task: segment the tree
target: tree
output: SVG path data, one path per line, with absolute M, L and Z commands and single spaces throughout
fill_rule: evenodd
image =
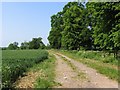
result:
M 91 36 L 91 32 L 89 28 L 87 28 L 88 26 L 86 23 L 86 18 L 85 13 L 86 15 L 86 10 L 82 4 L 80 3 L 74 2 L 70 2 L 64 6 L 63 11 L 59 12 L 55 15 L 54 14 L 51 18 L 51 28 L 52 26 L 50 33 L 48 37 L 49 42 L 52 48 L 60 49 L 58 48 L 70 49 L 75 50 L 80 48 L 80 46 L 82 46 L 88 49 L 89 48 L 91 48 L 91 43 L 92 41 Z
M 22 42 L 20 48 L 23 49 L 29 49 L 29 42 L 24 41 L 26 42 Z
M 51 19 L 51 28 L 52 26 L 50 33 L 48 37 L 49 42 L 52 48 L 60 49 L 61 47 L 61 40 L 62 36 L 61 33 L 63 30 L 62 26 L 63 24 L 62 14 L 64 14 L 62 12 L 58 12 L 57 14 L 52 16 Z
M 57 14 L 52 16 L 51 19 L 51 30 L 48 39 L 52 48 L 56 48 L 58 49 L 62 47 L 63 48 L 71 50 L 76 50 L 81 48 L 79 47 L 82 47 L 86 49 L 94 49 L 106 51 L 106 50 L 109 51 L 113 50 L 114 52 L 115 57 L 117 56 L 118 50 L 120 50 L 120 9 L 120 2 L 96 2 L 98 3 L 92 2 L 88 2 L 85 8 L 83 4 L 75 2 L 70 2 L 64 6 L 63 11 L 61 11 L 61 14 L 57 13 Z
M 51 49 L 51 48 L 50 44 L 47 44 L 46 49 Z
M 100 3 L 88 3 L 87 6 L 88 10 L 93 12 L 91 14 L 92 21 L 92 25 L 93 35 L 92 35 L 94 39 L 94 43 L 95 45 L 99 45 L 102 50 L 113 50 L 116 57 L 118 51 L 120 48 L 120 26 L 119 22 L 120 24 L 120 18 L 119 20 L 120 14 L 120 1 L 119 3 L 117 2 L 107 2 L 103 3 L 104 2 Z
M 45 46 L 43 42 L 42 43 L 42 38 L 40 37 L 38 38 L 33 38 L 32 41 L 29 42 L 29 48 L 32 49 L 36 49 L 41 48 L 42 50 Z
M 14 43 L 9 44 L 8 49 L 13 50 L 18 49 L 18 42 L 14 42 Z
M 62 47 L 63 47 L 67 49 L 74 50 L 80 49 L 80 45 L 81 46 L 88 49 L 89 48 L 91 48 L 91 32 L 89 28 L 88 29 L 88 25 L 86 25 L 86 15 L 85 17 L 86 11 L 83 4 L 75 2 L 69 2 L 63 9 L 64 14 L 63 15 L 63 23 L 64 21 L 63 28 L 64 28 L 62 32 Z

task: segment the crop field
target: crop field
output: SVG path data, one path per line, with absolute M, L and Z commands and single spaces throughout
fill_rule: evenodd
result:
M 8 88 L 12 87 L 12 83 L 20 76 L 24 75 L 24 72 L 26 72 L 28 68 L 32 67 L 33 65 L 42 61 L 48 58 L 48 53 L 46 51 L 40 50 L 3 50 L 2 53 L 2 87 L 5 88 L 10 87 Z

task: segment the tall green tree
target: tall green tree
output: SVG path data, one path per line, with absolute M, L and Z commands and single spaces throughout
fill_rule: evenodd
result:
M 92 35 L 94 39 L 94 43 L 95 45 L 99 45 L 102 50 L 113 50 L 115 54 L 115 56 L 116 56 L 120 46 L 120 19 L 119 20 L 120 14 L 120 3 L 118 2 L 108 2 L 102 3 L 104 2 L 100 3 L 102 2 L 98 3 L 89 3 L 87 4 L 87 8 L 89 11 L 89 12 L 91 11 L 90 15 L 92 20 L 92 27 L 91 27 L 93 31 L 93 35 Z
M 92 2 L 88 2 L 85 7 L 83 4 L 75 2 L 70 2 L 64 6 L 63 11 L 51 17 L 51 30 L 48 39 L 52 48 L 63 48 L 71 50 L 76 50 L 81 48 L 79 47 L 82 47 L 88 49 L 109 50 L 107 51 L 113 50 L 116 57 L 118 50 L 120 50 L 120 9 L 120 2 L 96 2 L 98 3 Z
M 63 25 L 62 12 L 58 12 L 57 14 L 52 16 L 51 19 L 51 29 L 50 33 L 48 37 L 49 42 L 52 48 L 60 49 L 61 47 L 61 36 L 62 38 L 61 32 L 63 31 L 62 26 Z
M 83 4 L 75 2 L 69 2 L 63 9 L 64 14 L 63 15 L 63 19 L 64 25 L 63 23 L 62 39 L 62 47 L 67 48 L 65 49 L 75 50 L 80 49 L 80 46 L 87 48 L 91 48 L 91 40 L 90 35 L 91 37 L 91 32 L 86 23 L 86 18 L 85 13 L 86 15 L 86 10 Z

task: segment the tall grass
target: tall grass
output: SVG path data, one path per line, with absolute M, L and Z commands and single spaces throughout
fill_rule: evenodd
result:
M 91 59 L 98 60 L 104 63 L 110 63 L 111 64 L 118 65 L 118 61 L 115 57 L 114 59 L 114 55 L 112 54 L 105 53 L 100 51 L 78 51 L 74 50 L 76 51 L 69 51 L 70 54 L 71 53 L 75 55 L 75 56 L 85 59 L 83 58 L 87 59 Z M 62 52 L 69 52 L 63 50 Z

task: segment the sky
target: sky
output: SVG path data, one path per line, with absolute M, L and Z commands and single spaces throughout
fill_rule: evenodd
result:
M 15 41 L 19 43 L 20 46 L 21 42 L 28 41 L 32 40 L 32 38 L 42 37 L 44 39 L 42 40 L 46 45 L 48 42 L 47 37 L 48 37 L 51 27 L 50 17 L 54 14 L 55 14 L 63 9 L 64 5 L 68 3 L 66 2 L 2 2 L 2 36 L 0 35 L 2 39 L 2 44 L 0 44 L 0 47 L 5 47 L 9 45 L 11 43 L 15 42 Z M 0 5 L 1 7 L 1 3 Z M 1 14 L 0 16 L 1 18 Z

